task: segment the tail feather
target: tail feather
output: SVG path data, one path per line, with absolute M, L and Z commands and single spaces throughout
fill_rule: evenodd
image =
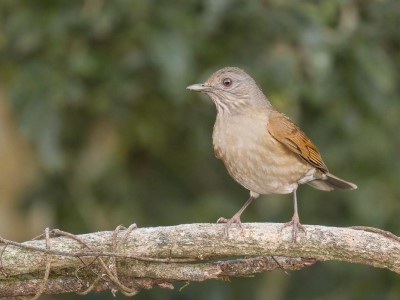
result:
M 339 178 L 329 173 L 326 174 L 326 179 L 316 180 L 315 180 L 308 182 L 308 184 L 317 189 L 326 191 L 330 191 L 335 189 L 350 190 L 357 189 L 357 185 Z

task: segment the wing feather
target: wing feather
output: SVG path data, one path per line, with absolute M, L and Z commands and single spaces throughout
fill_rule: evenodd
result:
M 268 130 L 272 137 L 287 147 L 288 149 L 297 154 L 304 160 L 324 173 L 328 173 L 329 172 L 327 167 L 323 161 L 321 156 L 317 148 L 301 129 L 288 117 L 281 113 L 277 112 L 270 113 L 268 124 Z

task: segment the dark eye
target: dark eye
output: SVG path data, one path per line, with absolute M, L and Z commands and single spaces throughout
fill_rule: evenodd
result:
M 230 87 L 232 84 L 232 79 L 228 78 L 226 78 L 222 80 L 222 84 L 226 87 Z

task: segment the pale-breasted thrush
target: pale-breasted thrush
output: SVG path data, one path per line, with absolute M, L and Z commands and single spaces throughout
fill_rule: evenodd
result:
M 330 191 L 336 189 L 357 189 L 356 185 L 341 179 L 331 174 L 323 161 L 317 148 L 300 128 L 288 117 L 274 108 L 253 79 L 244 71 L 235 67 L 227 67 L 217 71 L 208 78 L 205 83 L 190 85 L 187 89 L 207 94 L 215 103 L 217 110 L 217 115 L 213 133 L 213 145 L 215 156 L 223 161 L 229 173 L 237 182 L 250 191 L 250 197 L 239 211 L 230 219 L 221 218 L 217 221 L 227 223 L 225 230 L 227 235 L 230 227 L 234 222 L 241 228 L 240 216 L 250 203 L 261 194 L 282 194 L 293 193 L 294 213 L 291 221 L 284 226 L 292 226 L 292 239 L 296 242 L 297 230 L 305 230 L 300 223 L 298 214 L 296 190 L 300 184 L 307 184 L 319 190 Z

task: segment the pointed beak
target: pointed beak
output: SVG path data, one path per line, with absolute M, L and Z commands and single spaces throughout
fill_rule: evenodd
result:
M 192 91 L 203 92 L 207 89 L 209 88 L 203 84 L 194 84 L 192 85 L 186 87 L 188 88 L 185 88 Z

